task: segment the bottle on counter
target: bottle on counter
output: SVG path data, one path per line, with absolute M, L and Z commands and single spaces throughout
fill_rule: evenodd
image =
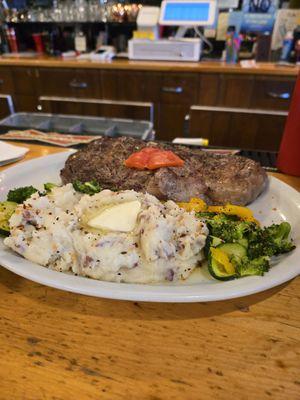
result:
M 8 44 L 6 32 L 7 30 L 8 29 L 6 24 L 1 25 L 3 26 L 0 25 L 0 54 L 10 53 L 9 52 L 9 44 Z
M 18 45 L 17 40 L 16 33 L 14 28 L 7 28 L 6 30 L 6 34 L 7 40 L 9 44 L 10 51 L 13 53 L 18 53 Z
M 227 31 L 226 38 L 226 63 L 237 63 L 238 59 L 239 49 L 240 49 L 241 41 L 240 35 L 236 32 L 236 30 L 235 26 L 229 26 Z
M 77 29 L 75 35 L 75 50 L 80 53 L 85 53 L 87 50 L 87 40 L 85 35 L 81 29 Z
M 42 34 L 40 33 L 33 33 L 32 36 L 35 46 L 35 49 L 38 54 L 43 54 L 44 52 L 44 44 L 42 38 Z
M 292 31 L 288 31 L 286 34 L 284 39 L 283 42 L 282 53 L 281 51 L 280 61 L 287 62 L 289 61 L 290 55 L 293 48 L 294 36 Z
M 264 62 L 269 61 L 270 57 L 271 41 L 271 36 L 269 32 L 265 32 L 265 33 L 258 35 L 257 39 L 256 52 L 255 60 L 258 62 Z

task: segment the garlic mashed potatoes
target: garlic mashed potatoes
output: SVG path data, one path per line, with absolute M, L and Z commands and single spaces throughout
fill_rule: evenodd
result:
M 194 216 L 194 212 L 188 212 L 178 206 L 172 200 L 162 203 L 152 195 L 139 193 L 132 190 L 116 192 L 105 190 L 92 196 L 80 194 L 74 190 L 71 183 L 64 186 L 55 188 L 46 196 L 41 196 L 37 193 L 18 207 L 10 220 L 10 235 L 3 243 L 30 261 L 57 271 L 65 272 L 69 271 L 79 275 L 112 282 L 147 283 L 169 281 L 176 281 L 187 278 L 203 257 L 203 249 L 208 232 L 206 224 Z

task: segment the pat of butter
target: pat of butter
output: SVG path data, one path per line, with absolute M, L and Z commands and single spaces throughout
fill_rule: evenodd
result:
M 88 226 L 93 228 L 100 229 L 115 231 L 124 232 L 129 232 L 133 230 L 135 226 L 138 214 L 141 208 L 141 203 L 137 200 L 132 201 L 116 205 L 104 210 L 100 214 L 93 218 L 88 222 Z

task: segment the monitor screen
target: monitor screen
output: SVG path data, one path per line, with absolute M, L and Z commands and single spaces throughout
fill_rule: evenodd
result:
M 195 3 L 179 2 L 177 3 L 167 3 L 165 9 L 164 20 L 167 21 L 207 21 L 209 17 L 209 3 Z
M 204 26 L 213 25 L 215 19 L 216 11 L 216 0 L 187 0 L 183 1 L 177 0 L 166 0 L 162 2 L 160 18 L 160 25 L 179 25 L 194 26 L 192 25 Z

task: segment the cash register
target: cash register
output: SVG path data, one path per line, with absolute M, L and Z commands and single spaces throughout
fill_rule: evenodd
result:
M 160 9 L 157 7 L 143 7 L 140 12 L 137 21 L 138 29 L 133 38 L 128 43 L 128 51 L 129 59 L 138 60 L 155 60 L 178 61 L 199 61 L 201 54 L 204 37 L 197 27 L 208 27 L 214 24 L 216 17 L 216 11 L 217 7 L 216 0 L 163 0 Z M 177 26 L 179 27 L 175 36 L 168 39 L 158 39 L 158 25 L 165 26 Z M 200 37 L 196 38 L 184 38 L 185 32 L 192 27 Z

